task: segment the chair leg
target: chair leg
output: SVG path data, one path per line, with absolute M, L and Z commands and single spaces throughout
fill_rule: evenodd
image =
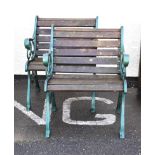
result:
M 95 92 L 92 92 L 92 96 L 91 109 L 91 113 L 95 113 L 96 112 L 96 108 L 95 97 Z
M 49 138 L 51 133 L 50 122 L 51 113 L 50 104 L 50 92 L 46 92 L 46 124 L 45 137 L 48 138 Z
M 118 100 L 116 110 L 119 114 L 120 112 L 121 102 L 122 98 L 122 94 L 123 93 L 119 92 Z
M 121 139 L 125 138 L 125 93 L 122 93 L 121 104 L 120 108 L 121 112 L 120 119 L 120 137 Z
M 28 77 L 27 90 L 27 111 L 29 111 L 31 107 L 31 78 L 30 71 L 28 71 Z
M 37 71 L 34 71 L 34 77 L 35 85 L 38 91 L 40 91 L 40 87 L 38 79 Z
M 56 104 L 55 95 L 53 91 L 51 95 L 52 95 L 52 112 L 56 112 L 57 109 Z

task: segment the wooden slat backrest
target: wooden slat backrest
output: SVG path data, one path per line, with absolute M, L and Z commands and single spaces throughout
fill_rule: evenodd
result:
M 36 39 L 37 43 L 41 41 L 45 42 L 47 38 L 47 42 L 49 42 L 50 39 L 51 25 L 54 25 L 54 27 L 59 29 L 63 28 L 67 29 L 68 28 L 76 29 L 83 28 L 88 28 L 92 29 L 96 27 L 97 21 L 97 19 L 95 18 L 41 18 L 37 17 L 37 27 L 36 32 L 37 36 Z M 48 49 L 48 44 L 47 47 L 44 47 L 45 45 L 43 47 L 41 46 L 37 46 L 36 50 L 36 54 L 39 56 L 41 56 L 44 54 L 42 53 L 47 53 L 49 48 Z M 63 34 L 58 33 L 58 35 L 62 36 Z
M 90 30 L 86 29 L 80 29 L 76 30 L 70 29 L 55 29 L 54 32 L 54 72 L 59 73 L 85 73 L 108 74 L 117 74 L 119 73 L 118 66 L 119 59 L 120 39 L 120 29 L 94 29 Z M 48 36 L 38 36 L 38 47 L 43 50 L 47 50 L 49 49 L 50 41 L 50 37 Z

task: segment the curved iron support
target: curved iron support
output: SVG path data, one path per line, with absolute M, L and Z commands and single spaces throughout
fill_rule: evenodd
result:
M 120 61 L 119 63 L 121 79 L 123 80 L 123 92 L 119 92 L 119 97 L 118 102 L 117 109 L 120 113 L 120 137 L 121 139 L 125 138 L 125 96 L 127 92 L 127 88 L 126 73 L 126 67 L 128 66 L 129 62 L 129 55 L 125 54 L 124 51 L 124 28 L 125 27 L 121 26 L 121 42 L 120 57 Z
M 35 53 L 34 46 L 34 42 L 32 38 L 26 38 L 24 41 L 24 45 L 27 50 L 27 61 L 25 65 L 25 71 L 28 71 L 28 67 L 29 63 L 35 59 L 36 54 Z
M 53 40 L 54 27 L 55 26 L 51 25 L 51 35 L 50 48 L 49 53 L 47 53 L 43 54 L 43 64 L 45 65 L 46 69 L 46 79 L 44 85 L 44 90 L 46 93 L 47 89 L 48 81 L 51 77 L 52 79 L 53 71 L 53 62 L 54 64 L 53 55 L 53 51 L 54 53 L 53 48 L 54 41 Z

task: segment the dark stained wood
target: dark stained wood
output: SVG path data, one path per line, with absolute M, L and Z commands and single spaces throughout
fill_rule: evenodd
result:
M 117 75 L 106 75 L 102 74 L 98 75 L 92 74 L 82 74 L 84 75 L 78 74 L 54 74 L 53 77 L 53 79 L 87 79 L 85 80 L 89 79 L 92 80 L 90 79 L 97 80 L 104 80 L 108 79 L 111 80 L 120 81 L 121 79 L 120 80 L 120 75 L 115 74 Z M 50 83 L 50 82 L 52 79 L 48 82 Z
M 123 90 L 123 86 L 122 82 L 118 83 L 112 82 L 109 82 L 101 84 L 96 84 L 84 85 L 86 84 L 80 85 L 79 84 L 75 85 L 74 84 L 72 85 L 48 85 L 48 90 L 55 91 L 96 91 L 94 92 L 99 91 L 121 91 Z
M 82 31 L 84 32 L 77 31 L 73 30 L 75 31 L 61 31 L 55 30 L 54 33 L 54 37 L 57 38 L 90 38 L 105 39 L 119 39 L 120 37 L 120 32 L 102 31 L 93 31 L 95 30 L 89 31 Z M 41 42 L 50 42 L 50 30 L 47 37 L 47 35 L 41 36 L 37 36 L 37 40 Z M 42 30 L 41 30 L 41 32 L 46 32 Z
M 90 19 L 86 18 L 77 19 L 73 18 L 75 19 L 69 18 L 71 19 L 67 18 L 69 19 L 65 18 L 67 19 L 61 18 L 47 18 L 49 19 L 45 18 L 39 18 L 38 21 L 38 26 L 41 27 L 51 27 L 52 23 L 55 27 L 95 27 L 96 23 L 96 19 L 94 18 L 91 19 L 90 17 Z
M 60 79 L 53 79 L 48 82 L 48 84 L 59 85 L 101 85 L 105 83 L 117 83 L 121 82 L 122 84 L 122 82 L 120 79 L 119 81 L 114 79 L 115 78 L 111 79 L 107 79 L 109 78 L 103 79 L 72 79 L 70 78 L 66 79 L 62 79 L 58 78 Z
M 91 66 L 93 67 L 87 66 L 71 66 L 67 65 L 69 66 L 65 65 L 57 65 L 55 66 L 54 67 L 54 72 L 65 73 L 91 73 L 106 74 L 118 74 L 119 72 L 117 67 L 101 67 Z
M 119 49 L 97 49 L 99 50 L 93 49 L 54 49 L 54 55 L 57 56 L 78 56 L 82 57 L 89 56 L 119 56 L 120 54 Z M 40 56 L 44 54 L 42 53 L 46 53 L 49 51 L 47 50 L 40 50 L 35 53 Z
M 34 61 L 30 62 L 29 66 L 29 70 L 34 70 L 45 71 L 45 69 L 46 69 L 44 65 L 43 66 L 42 58 L 36 58 Z
M 54 41 L 54 47 L 67 47 L 74 48 L 72 47 L 83 48 L 98 47 L 103 48 L 101 47 L 109 48 L 116 47 L 120 47 L 120 40 L 93 40 L 89 39 L 91 40 L 87 39 L 74 39 L 76 40 L 70 39 L 57 39 L 55 40 Z M 49 43 L 39 43 L 38 46 L 39 49 L 49 49 L 50 45 L 49 47 Z
M 44 71 L 45 71 L 46 68 L 45 67 L 42 63 L 42 65 L 38 64 L 30 64 L 28 69 L 31 70 Z
M 101 29 L 87 28 L 67 28 L 69 27 L 65 28 L 57 28 L 57 26 L 54 30 L 54 34 L 57 34 L 58 36 L 58 33 L 69 32 L 69 33 L 72 32 L 79 33 L 77 32 L 82 33 L 82 32 L 85 33 L 94 33 L 98 34 L 100 32 L 103 34 L 115 33 L 114 34 L 120 33 L 120 29 L 109 29 L 105 28 L 103 29 L 99 28 Z M 51 33 L 51 29 L 49 28 L 42 28 L 38 27 L 37 30 L 37 35 L 50 35 Z
M 118 59 L 116 58 L 110 58 L 112 57 L 108 58 L 106 56 L 106 58 L 86 57 L 55 57 L 54 59 L 54 63 L 57 64 L 116 64 L 118 63 Z

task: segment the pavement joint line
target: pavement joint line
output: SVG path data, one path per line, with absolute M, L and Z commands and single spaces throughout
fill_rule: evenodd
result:
M 14 106 L 23 113 L 31 119 L 36 123 L 39 125 L 45 125 L 46 124 L 45 120 L 37 115 L 33 112 L 31 111 L 27 111 L 25 107 L 23 105 L 16 101 L 14 101 Z

